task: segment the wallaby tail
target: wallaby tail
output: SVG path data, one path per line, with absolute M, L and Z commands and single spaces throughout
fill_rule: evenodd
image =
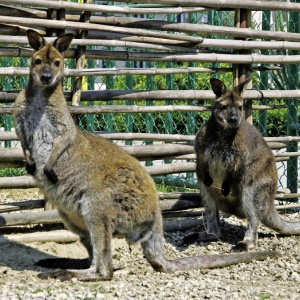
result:
M 274 207 L 273 211 L 268 213 L 268 215 L 265 215 L 263 219 L 261 220 L 264 225 L 277 232 L 282 234 L 293 235 L 299 235 L 300 233 L 300 220 L 298 221 L 292 221 L 284 220 L 280 215 L 276 209 Z
M 207 255 L 181 258 L 174 260 L 168 261 L 172 264 L 174 264 L 173 271 L 182 271 L 194 269 L 206 269 L 213 268 L 224 267 L 235 264 L 241 263 L 245 263 L 250 262 L 254 260 L 258 260 L 260 261 L 265 260 L 269 257 L 270 258 L 277 258 L 281 255 L 275 251 L 267 251 L 265 252 L 245 252 L 228 254 L 218 255 Z

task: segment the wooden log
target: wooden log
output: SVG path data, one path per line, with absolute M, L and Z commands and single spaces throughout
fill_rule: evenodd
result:
M 136 52 L 122 51 L 114 50 L 116 51 L 98 50 L 87 50 L 87 58 L 92 59 L 106 59 L 120 61 L 124 61 L 128 60 L 133 61 L 143 61 L 166 62 L 176 62 L 180 63 L 185 62 L 214 63 L 232 63 L 245 64 L 287 64 L 298 63 L 300 60 L 300 55 L 291 55 L 287 56 L 281 55 L 273 55 L 249 54 L 231 54 L 209 53 L 196 53 L 198 54 L 188 53 L 177 54 L 158 52 Z M 5 49 L 1 50 L 5 56 L 9 56 L 8 52 L 4 53 Z M 300 40 L 299 33 L 298 36 Z
M 155 91 L 127 90 L 93 90 L 89 91 L 82 91 L 81 101 L 106 101 L 110 100 L 137 101 L 145 100 L 149 101 L 164 100 L 214 100 L 215 96 L 213 92 L 209 90 L 159 90 Z M 243 93 L 243 98 L 249 100 L 256 100 L 269 99 L 270 101 L 274 100 L 283 99 L 288 100 L 296 98 L 300 98 L 300 90 L 245 90 Z M 14 102 L 19 92 L 0 92 L 0 102 Z M 13 107 L 5 107 L 1 106 L 0 114 L 13 114 Z M 70 111 L 73 113 L 85 113 L 84 108 L 70 107 Z M 65 91 L 65 96 L 67 101 L 71 101 L 72 92 Z M 87 107 L 86 111 L 88 114 L 91 108 Z M 94 111 L 99 110 L 101 113 L 101 109 L 96 107 Z M 193 111 L 192 106 L 190 111 Z M 96 113 L 91 111 L 90 113 Z
M 300 55 L 291 55 L 287 56 L 283 55 L 278 55 L 242 54 L 231 54 L 209 53 L 199 53 L 195 54 L 191 53 L 174 54 L 167 52 L 136 52 L 113 50 L 86 50 L 86 59 L 95 59 L 123 61 L 142 61 L 165 62 L 176 62 L 180 63 L 185 62 L 217 63 L 260 64 L 289 64 L 298 63 L 300 60 Z M 9 48 L 5 47 L 0 47 L 0 57 L 14 57 L 16 56 L 31 57 L 33 52 L 29 49 L 14 47 Z M 70 49 L 65 52 L 65 58 L 72 58 L 76 57 L 76 52 L 74 49 Z M 298 34 L 299 39 L 300 39 L 300 35 Z M 1 15 L 0 20 L 1 22 Z
M 147 140 L 152 141 L 170 141 L 177 142 L 194 141 L 195 139 L 195 135 L 170 134 L 166 134 L 144 133 L 117 133 L 99 132 L 95 132 L 93 133 L 98 134 L 102 137 L 112 140 L 130 140 L 143 141 Z M 1 136 L 1 131 L 0 133 L 0 138 Z
M 147 172 L 152 176 L 164 175 L 169 174 L 180 173 L 191 172 L 195 172 L 196 168 L 196 164 L 193 162 L 177 162 L 175 163 L 165 164 L 153 166 L 150 166 L 146 167 Z
M 0 243 L 1 245 L 6 244 L 10 242 L 26 243 L 39 242 L 45 243 L 46 242 L 69 243 L 75 242 L 75 241 L 79 240 L 79 236 L 69 231 L 65 230 L 52 230 L 54 231 L 46 232 L 40 232 L 21 234 L 15 234 L 5 235 L 0 237 Z
M 19 202 L 13 202 L 5 204 L 0 204 L 0 213 L 11 212 L 11 211 L 26 210 L 32 209 L 43 208 L 45 204 L 45 201 L 41 199 L 37 200 L 30 200 Z
M 17 134 L 13 131 L 0 131 L 0 140 L 3 141 L 14 141 L 18 140 Z
M 33 177 L 31 176 L 17 176 L 15 177 L 0 177 L 0 188 L 3 189 L 19 189 L 36 188 L 36 183 Z
M 0 5 L 0 15 L 10 16 L 13 17 L 17 16 L 18 17 L 22 17 L 41 18 L 47 18 L 47 13 L 46 11 L 29 8 L 18 6 L 12 6 Z
M 166 193 L 158 192 L 159 198 L 161 200 L 171 200 L 169 199 L 175 200 L 173 199 L 180 200 L 189 200 L 200 201 L 201 197 L 200 193 L 193 192 L 193 193 L 184 192 L 182 193 Z
M 136 133 L 130 132 L 126 133 L 116 132 L 111 132 L 95 131 L 94 134 L 97 134 L 104 138 L 112 140 L 136 140 L 142 141 L 146 140 L 157 141 L 173 141 L 178 142 L 191 141 L 195 141 L 195 135 L 171 134 L 144 133 Z M 285 147 L 288 143 L 292 141 L 296 141 L 300 142 L 300 136 L 282 136 L 280 137 L 264 137 L 268 144 L 274 146 L 274 148 L 281 147 Z M 0 140 L 18 140 L 17 134 L 13 131 L 0 131 Z
M 185 67 L 180 68 L 166 68 L 162 69 L 154 68 L 94 68 L 84 69 L 86 68 L 78 69 L 74 69 L 64 68 L 64 76 L 68 77 L 98 76 L 135 75 L 153 75 L 176 74 L 180 74 L 203 73 L 215 73 L 228 72 L 232 71 L 232 68 L 217 68 Z M 29 68 L 9 67 L 2 67 L 0 70 L 0 76 L 29 76 Z M 0 41 L 1 43 L 1 36 Z
M 164 144 L 146 145 L 124 146 L 119 146 L 122 148 L 130 155 L 142 161 L 149 160 L 158 160 L 171 158 L 178 157 L 181 155 L 194 154 L 186 159 L 195 159 L 195 154 L 194 145 L 171 143 L 173 144 Z M 21 148 L 0 148 L 0 163 L 16 162 L 20 162 L 20 163 L 24 161 L 24 156 L 23 152 Z M 296 157 L 300 155 L 300 152 L 286 152 L 282 153 L 274 153 L 275 157 Z M 279 149 L 286 148 L 286 145 L 284 143 L 280 143 L 268 142 L 268 143 L 272 149 Z M 187 164 L 187 168 L 190 168 L 191 166 Z M 104 138 L 107 135 L 103 135 Z
M 277 150 L 282 149 L 287 147 L 287 144 L 285 143 L 279 142 L 275 142 L 269 141 L 271 142 L 267 142 L 271 149 Z
M 152 113 L 159 112 L 163 113 L 168 112 L 199 112 L 208 111 L 209 109 L 205 107 L 200 106 L 180 105 L 175 105 L 153 106 L 149 106 L 127 105 L 107 105 L 105 106 L 75 106 L 69 107 L 70 111 L 73 115 L 91 114 L 110 113 Z M 0 106 L 0 114 L 13 114 L 13 107 L 8 107 Z
M 149 113 L 162 112 L 160 113 L 167 112 L 198 112 L 209 111 L 209 108 L 201 106 L 183 105 L 170 105 L 150 106 L 128 105 L 109 105 L 105 106 L 73 106 L 69 108 L 72 114 L 80 115 L 84 114 L 113 113 Z
M 153 37 L 167 39 L 182 41 L 195 44 L 201 43 L 204 39 L 202 37 L 174 34 L 162 32 L 146 30 L 137 28 L 126 28 L 122 27 L 99 24 L 79 22 L 67 21 L 63 21 L 57 22 L 57 20 L 53 20 L 43 19 L 42 26 L 49 28 L 67 29 L 80 30 L 94 30 L 114 32 L 122 33 L 128 35 L 140 36 Z M 39 27 L 41 27 L 41 20 L 34 18 L 28 18 L 16 17 L 12 18 L 8 16 L 0 16 L 0 23 L 9 24 L 16 26 Z
M 147 157 L 147 156 L 156 157 L 159 159 L 164 157 L 166 155 L 171 155 L 169 154 L 175 155 L 185 153 L 190 153 L 188 154 L 194 153 L 194 145 L 180 144 L 163 144 L 159 145 L 150 145 L 130 146 L 126 146 L 122 147 L 127 153 L 139 159 Z
M 129 13 L 129 10 L 136 9 L 137 8 L 133 8 L 126 6 L 119 6 L 113 5 L 115 6 L 93 5 L 87 6 L 87 4 L 80 4 L 80 11 L 86 8 L 89 9 L 86 11 L 92 11 L 96 10 L 96 6 L 98 8 L 97 12 L 102 11 L 106 11 L 104 12 L 110 11 L 110 12 L 114 11 L 116 13 L 125 13 Z M 269 31 L 264 31 L 260 30 L 255 32 L 258 34 L 261 32 L 261 36 L 256 36 L 250 28 L 244 31 L 242 38 L 248 38 L 252 39 L 259 38 L 264 39 L 269 38 L 274 41 L 273 32 Z M 278 6 L 278 2 L 262 2 L 265 3 L 270 3 L 271 10 L 277 7 L 281 10 L 285 10 L 288 6 L 289 8 L 293 7 L 294 11 L 298 11 L 299 4 L 287 2 L 290 4 L 285 6 L 281 2 Z M 220 32 L 212 32 L 212 28 L 208 29 L 204 32 L 197 29 L 196 33 L 207 34 L 219 34 L 228 35 L 229 28 L 225 26 L 225 29 L 218 28 Z M 279 40 L 287 40 L 289 37 L 289 33 L 284 32 L 280 33 L 281 32 L 276 32 Z M 152 9 L 152 12 L 160 14 L 166 14 L 169 8 L 164 7 L 161 11 L 159 8 Z M 233 5 L 235 8 L 237 7 L 241 8 L 246 4 L 239 1 L 241 3 Z M 214 2 L 216 6 L 225 5 L 228 9 L 229 4 L 225 3 L 220 4 L 218 0 L 218 2 Z M 261 4 L 261 2 L 257 1 L 250 1 L 252 6 L 256 6 L 258 3 Z M 19 1 L 17 0 L 11 1 L 2 1 L 2 3 L 13 4 L 13 1 Z M 40 6 L 52 1 L 43 1 L 38 4 Z M 188 2 L 191 4 L 191 2 L 182 1 L 185 6 L 188 6 Z M 68 7 L 71 3 L 65 2 L 66 6 L 64 5 L 63 7 Z M 146 13 L 147 8 L 143 8 L 142 14 Z M 240 36 L 236 33 L 230 33 L 234 36 Z M 203 10 L 203 8 L 197 8 L 193 7 L 193 9 Z M 246 2 L 247 9 L 251 9 Z M 196 25 L 198 24 L 187 24 L 189 26 Z M 73 26 L 68 25 L 69 28 Z M 61 9 L 62 6 L 58 5 Z M 46 25 L 50 28 L 49 24 Z M 117 27 L 116 25 L 111 27 Z M 74 7 L 76 7 L 75 3 L 71 4 L 75 4 Z M 222 27 L 220 26 L 214 26 L 217 27 Z M 283 36 L 278 36 L 281 34 Z M 170 8 L 173 9 L 175 8 Z M 77 22 L 72 22 L 75 23 Z M 59 25 L 62 26 L 64 25 Z M 81 28 L 84 29 L 86 28 Z
M 62 222 L 57 210 L 52 210 L 50 211 L 38 211 L 17 213 L 13 212 L 9 213 L 2 213 L 0 216 L 0 227 L 9 226 L 23 225 L 42 224 L 47 224 L 60 223 Z M 201 201 L 179 200 L 166 200 L 160 202 L 161 210 L 164 211 L 185 210 L 191 208 L 196 208 L 201 207 Z
M 204 0 L 142 0 L 138 3 L 144 3 L 166 5 L 171 5 L 175 6 L 188 7 L 200 6 L 213 9 L 217 9 L 221 10 L 227 8 L 235 9 L 237 8 L 261 11 L 259 10 L 276 11 L 296 11 L 296 12 L 300 11 L 300 4 L 298 3 L 287 2 L 275 1 L 254 1 L 249 0 L 246 2 L 242 0 L 220 0 L 216 1 Z M 120 2 L 116 0 L 113 0 L 113 2 Z M 128 2 L 123 0 L 122 2 Z
M 94 12 L 128 14 L 144 14 L 155 13 L 164 14 L 164 10 L 168 11 L 166 6 L 171 6 L 184 8 L 188 7 L 199 9 L 203 12 L 203 8 L 228 9 L 242 8 L 251 10 L 284 11 L 293 11 L 297 12 L 300 11 L 300 4 L 291 2 L 269 1 L 260 1 L 248 0 L 247 2 L 240 0 L 219 0 L 213 2 L 209 0 L 142 0 L 137 3 L 146 3 L 163 5 L 162 10 L 155 8 L 151 10 L 146 10 L 148 7 L 143 7 L 138 10 L 134 8 L 123 5 L 120 6 L 116 5 L 111 6 L 103 5 L 75 3 L 62 1 L 52 1 L 22 0 L 22 4 L 28 6 L 36 6 L 46 8 L 60 9 L 63 8 L 69 10 L 80 11 L 84 10 Z M 21 0 L 2 0 L 1 3 L 10 5 L 14 4 L 19 5 Z M 120 1 L 114 0 L 112 2 L 129 2 L 126 0 Z M 178 13 L 173 11 L 170 13 Z
M 177 41 L 171 41 L 167 39 L 162 40 L 153 38 L 144 38 L 140 40 L 136 37 L 131 38 L 133 41 L 128 40 L 122 41 L 109 39 L 88 39 L 84 40 L 78 39 L 73 39 L 71 44 L 80 47 L 89 46 L 114 47 L 112 48 L 119 47 L 127 48 L 148 49 L 146 50 L 152 49 L 158 51 L 183 52 L 196 53 L 200 51 L 195 48 L 191 48 L 189 43 L 185 42 Z M 0 36 L 0 43 L 23 44 L 27 44 L 29 40 L 25 37 L 5 36 Z M 11 70 L 10 75 L 12 71 L 16 72 L 16 75 L 20 75 L 17 73 L 24 73 L 24 75 L 28 75 L 25 67 L 23 71 L 17 69 L 23 69 L 21 68 L 15 68 L 15 70 Z M 54 40 L 54 38 L 45 38 L 49 42 Z M 103 31 L 101 34 L 96 35 L 103 35 Z
M 168 31 L 207 35 L 216 35 L 236 37 L 244 38 L 246 41 L 237 40 L 231 39 L 229 44 L 227 39 L 208 39 L 204 38 L 202 42 L 194 46 L 198 48 L 218 48 L 218 47 L 230 49 L 285 49 L 285 44 L 290 37 L 292 41 L 296 37 L 295 33 L 290 36 L 284 36 L 285 32 L 271 31 L 259 30 L 248 28 L 247 29 L 203 24 L 180 23 L 174 22 L 169 22 L 157 19 L 151 20 L 143 18 L 115 16 L 92 16 L 92 22 L 110 25 L 132 27 L 138 26 L 140 28 L 155 30 L 164 30 Z M 249 39 L 263 39 L 263 35 L 272 41 L 253 41 Z M 290 46 L 297 48 L 297 43 Z M 74 18 L 74 16 L 67 16 L 67 18 Z M 278 40 L 279 43 L 275 42 L 272 40 Z
M 204 48 L 241 49 L 258 49 L 262 50 L 266 49 L 281 50 L 300 50 L 300 42 L 274 41 L 255 41 L 231 40 L 229 44 L 227 40 L 221 39 L 209 39 L 205 38 L 202 42 L 196 45 L 197 48 Z M 164 45 L 158 40 L 156 44 L 147 42 L 136 42 L 101 39 L 90 39 L 85 40 L 77 39 L 73 39 L 72 45 L 85 46 L 94 46 L 117 47 L 149 49 L 152 49 L 160 51 L 173 51 L 177 52 L 181 51 L 186 52 L 195 53 L 199 50 L 195 48 L 188 47 L 188 45 L 184 46 Z M 174 23 L 158 20 L 152 20 L 137 18 L 131 18 L 125 17 L 123 23 L 130 27 L 130 25 L 136 26 L 140 25 L 140 28 L 151 29 L 158 27 L 161 30 L 171 30 L 183 32 L 190 32 L 192 33 L 197 32 L 197 29 L 203 30 L 203 25 L 184 23 Z M 29 40 L 25 37 L 18 37 L 9 35 L 5 36 L 4 35 L 0 37 L 0 43 L 21 44 L 27 44 Z M 102 24 L 108 24 L 110 25 L 118 23 L 120 26 L 120 17 L 97 17 L 107 22 L 102 22 Z M 51 42 L 55 38 L 46 38 L 47 41 Z M 210 27 L 214 30 L 215 26 L 205 25 Z M 134 23 L 129 20 L 136 20 Z M 23 68 L 15 68 L 16 70 Z M 24 71 L 19 70 L 24 73 L 26 72 Z
M 97 13 L 101 12 L 110 14 L 114 13 L 121 14 L 173 14 L 188 13 L 204 11 L 205 9 L 202 7 L 189 7 L 185 8 L 176 6 L 177 7 L 170 7 L 165 5 L 161 7 L 153 8 L 144 7 L 138 8 L 122 5 L 121 6 L 115 5 L 110 6 L 110 5 L 91 4 L 81 3 L 75 3 L 64 1 L 50 1 L 45 0 L 41 1 L 29 0 L 22 0 L 22 5 L 47 8 L 59 9 L 63 9 L 75 11 L 83 11 L 83 10 Z M 6 0 L 1 0 L 1 3 L 11 5 L 20 5 L 20 0 L 12 0 L 10 1 Z
M 79 240 L 79 236 L 69 231 L 65 230 L 54 230 L 49 232 L 40 232 L 20 234 L 13 234 L 5 235 L 0 237 L 0 245 L 4 245 L 8 243 L 24 243 L 24 244 L 36 242 L 46 243 L 47 242 L 66 243 L 70 243 L 75 242 Z M 168 232 L 179 231 L 183 231 L 196 226 L 200 224 L 200 220 L 190 220 L 192 221 L 174 222 L 169 222 L 163 225 L 164 231 Z
M 145 133 L 137 133 L 127 132 L 129 133 L 109 132 L 95 131 L 94 134 L 97 134 L 102 137 L 111 140 L 131 140 L 142 141 L 146 140 L 157 141 L 173 141 L 178 142 L 193 141 L 195 140 L 195 135 L 172 134 L 167 134 Z M 18 138 L 15 132 L 11 131 L 12 132 L 6 131 L 7 132 L 0 131 L 0 140 L 7 141 L 14 141 L 18 140 Z
M 0 227 L 9 226 L 23 225 L 42 224 L 46 224 L 61 223 L 61 220 L 57 211 L 53 210 L 54 211 L 46 211 L 32 212 L 24 213 L 26 212 L 18 213 L 6 213 L 0 215 Z M 164 201 L 160 201 L 160 205 L 162 212 L 171 211 L 175 211 L 186 210 L 186 209 L 202 207 L 201 201 L 181 200 L 166 200 Z M 281 206 L 283 205 L 276 206 L 277 209 L 291 209 L 300 207 L 300 204 L 293 204 L 289 205 Z M 181 216 L 176 214 L 172 216 Z M 170 214 L 165 216 L 170 217 Z M 191 214 L 192 217 L 196 215 Z M 179 228 L 175 230 L 180 230 Z
M 72 45 L 83 46 L 121 47 L 126 48 L 149 49 L 160 51 L 185 52 L 195 53 L 199 52 L 198 48 L 203 48 L 207 49 L 211 48 L 244 49 L 257 49 L 262 50 L 266 49 L 283 50 L 300 50 L 300 42 L 272 41 L 253 41 L 231 40 L 229 44 L 227 40 L 221 39 L 204 39 L 203 42 L 198 44 L 192 48 L 188 43 L 182 43 L 178 45 L 170 45 L 171 42 L 167 39 L 163 44 L 161 40 L 156 43 L 138 41 L 138 39 L 134 38 L 135 41 L 121 41 L 117 40 L 95 39 L 90 38 L 85 40 L 77 39 L 73 39 Z M 21 44 L 27 44 L 29 40 L 25 37 L 9 36 L 0 36 L 0 43 Z M 27 68 L 22 68 L 14 67 L 16 68 L 7 67 L 9 71 L 8 76 L 28 75 Z M 271 69 L 282 69 L 278 66 L 272 66 Z M 49 42 L 54 40 L 54 38 L 45 38 Z M 220 70 L 229 70 L 232 68 L 220 68 Z M 66 76 L 76 76 L 74 75 L 69 75 L 65 73 Z M 189 26 L 193 24 L 185 24 Z M 205 68 L 202 68 L 202 73 Z M 71 73 L 74 74 L 75 70 Z M 158 23 L 158 20 L 154 21 Z
M 2 214 L 0 216 L 0 227 L 7 226 L 23 225 L 42 224 L 47 224 L 60 223 L 62 222 L 60 217 L 58 213 L 58 211 L 54 210 L 52 211 L 47 211 L 31 212 L 13 213 L 15 212 Z
M 300 198 L 300 193 L 286 193 L 288 194 L 277 193 L 275 197 L 275 199 L 280 200 L 285 200 L 297 198 Z
M 199 201 L 200 198 L 201 200 L 201 194 L 196 192 L 188 193 L 190 192 L 179 192 L 181 193 L 176 192 L 166 193 L 162 192 L 158 192 L 159 198 L 161 200 L 170 200 L 170 199 L 174 200 L 174 199 L 178 200 L 182 200 L 186 199 L 195 201 Z M 277 190 L 278 197 L 279 196 L 281 195 L 282 197 L 286 196 L 290 196 L 290 198 L 294 198 L 296 194 L 292 194 L 288 188 L 282 188 Z M 300 196 L 300 194 L 297 195 Z
M 97 91 L 93 91 L 83 91 L 81 101 L 96 101 L 119 100 L 125 100 L 136 101 L 145 100 L 149 101 L 158 100 L 215 100 L 215 94 L 210 90 L 161 90 L 157 91 L 127 90 L 107 90 Z M 300 98 L 300 90 L 245 90 L 243 93 L 243 98 L 247 100 L 263 100 L 261 99 L 278 100 L 283 99 L 287 100 L 296 98 Z M 66 92 L 65 95 L 67 99 L 71 99 L 71 92 Z
M 160 205 L 161 211 L 177 211 L 189 209 L 194 208 L 204 207 L 200 197 L 197 201 L 189 200 L 168 200 L 160 201 Z
M 109 40 L 120 40 L 125 42 L 144 43 L 162 45 L 166 46 L 170 46 L 183 47 L 192 48 L 196 47 L 197 44 L 188 42 L 188 41 L 174 39 L 174 40 L 169 39 L 159 38 L 148 36 L 141 36 L 129 35 L 122 33 L 107 31 L 89 30 L 88 33 L 88 39 Z
M 22 161 L 24 160 L 24 156 L 23 152 L 21 148 L 0 148 L 0 162 L 15 161 Z
M 295 204 L 281 205 L 277 205 L 276 208 L 278 210 L 283 210 L 296 209 L 300 208 L 300 202 L 299 204 Z
M 202 216 L 204 215 L 204 211 L 182 211 L 180 212 L 163 212 L 162 215 L 164 219 L 170 218 L 174 218 L 191 217 L 197 217 Z
M 190 221 L 186 221 L 178 222 L 179 221 L 164 223 L 163 226 L 163 230 L 166 232 L 183 231 L 187 230 L 193 227 L 199 226 L 201 224 L 201 220 L 188 220 Z
M 162 69 L 154 68 L 105 68 L 73 69 L 65 68 L 64 73 L 65 77 L 72 77 L 95 76 L 100 76 L 133 75 L 153 75 L 176 74 L 206 73 L 216 73 L 231 72 L 233 68 L 211 68 L 184 67 L 180 68 L 166 68 Z M 2 67 L 0 70 L 0 76 L 29 76 L 29 68 L 9 67 Z M 283 108 L 287 107 L 284 105 L 278 106 L 280 105 L 259 105 L 257 109 L 261 108 L 268 109 L 274 109 L 278 107 Z M 257 67 L 252 69 L 254 69 L 261 71 L 266 69 L 271 70 L 275 70 L 282 69 L 281 67 L 273 66 L 274 67 L 263 68 Z M 0 42 L 2 40 L 0 36 Z

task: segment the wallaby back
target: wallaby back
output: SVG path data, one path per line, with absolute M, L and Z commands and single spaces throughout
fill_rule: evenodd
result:
M 51 277 L 65 280 L 75 277 L 81 280 L 111 279 L 113 274 L 111 242 L 113 235 L 124 236 L 129 243 L 141 243 L 146 258 L 155 270 L 165 272 L 172 272 L 189 269 L 217 267 L 235 263 L 249 261 L 253 259 L 266 259 L 267 255 L 276 256 L 276 253 L 254 253 L 243 255 L 204 256 L 180 259 L 172 261 L 165 259 L 163 252 L 163 240 L 162 219 L 154 182 L 139 162 L 117 146 L 98 136 L 82 131 L 75 126 L 65 101 L 62 84 L 63 73 L 62 52 L 66 50 L 73 38 L 69 35 L 63 35 L 50 44 L 46 43 L 45 39 L 36 32 L 30 30 L 27 34 L 31 45 L 36 51 L 33 56 L 28 85 L 19 95 L 15 104 L 15 118 L 16 130 L 21 142 L 26 158 L 29 171 L 33 174 L 39 187 L 43 190 L 47 199 L 57 206 L 61 217 L 66 227 L 80 236 L 81 241 L 89 253 L 89 265 L 84 269 L 71 269 L 41 273 L 39 277 L 46 278 Z M 46 260 L 37 263 L 43 266 L 58 267 L 53 263 Z M 55 260 L 60 264 L 62 260 Z

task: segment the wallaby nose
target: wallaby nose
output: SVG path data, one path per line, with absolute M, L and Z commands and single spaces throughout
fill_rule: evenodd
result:
M 231 116 L 228 121 L 229 123 L 236 124 L 239 122 L 239 118 L 235 115 L 233 116 Z
M 47 72 L 46 72 L 42 74 L 41 77 L 41 81 L 45 84 L 49 84 L 51 81 L 52 77 L 51 73 Z

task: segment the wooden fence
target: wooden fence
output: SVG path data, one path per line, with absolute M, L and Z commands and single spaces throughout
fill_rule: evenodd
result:
M 225 0 L 221 1 L 193 0 L 144 0 L 128 6 L 127 1 L 112 5 L 94 4 L 101 1 L 81 1 L 77 3 L 66 1 L 0 0 L 0 58 L 26 58 L 31 56 L 32 51 L 29 47 L 25 33 L 27 29 L 32 28 L 47 36 L 48 41 L 65 32 L 71 32 L 76 35 L 71 48 L 64 55 L 74 62 L 74 68 L 65 68 L 65 76 L 73 79 L 72 91 L 65 91 L 66 99 L 71 103 L 70 110 L 75 117 L 88 114 L 153 113 L 191 112 L 199 114 L 209 111 L 209 105 L 193 105 L 192 100 L 208 101 L 214 99 L 213 91 L 192 89 L 182 90 L 83 90 L 83 78 L 131 75 L 151 76 L 177 74 L 232 74 L 233 84 L 238 84 L 254 72 L 281 70 L 283 65 L 296 65 L 300 60 L 300 33 L 296 32 L 274 31 L 251 28 L 251 13 L 265 11 L 285 11 L 291 13 L 300 13 L 300 3 L 275 1 L 255 1 Z M 116 141 L 142 141 L 163 142 L 136 146 L 124 146 L 126 151 L 141 161 L 150 161 L 167 160 L 172 163 L 147 166 L 146 168 L 152 176 L 167 176 L 171 174 L 195 172 L 195 156 L 193 146 L 194 135 L 126 132 L 99 132 L 103 137 Z M 0 205 L 0 227 L 42 223 L 46 224 L 60 222 L 56 211 L 34 211 L 45 206 L 44 200 L 40 199 Z M 300 91 L 296 89 L 285 90 L 263 89 L 251 90 L 251 83 L 244 94 L 247 103 L 246 118 L 251 123 L 253 111 L 275 110 L 281 107 L 275 100 L 282 99 L 285 104 L 294 103 L 297 108 Z M 201 211 L 189 211 L 202 206 L 199 194 L 195 193 L 160 193 L 162 211 L 165 217 L 181 217 L 202 215 Z M 293 114 L 293 130 L 289 131 L 286 136 L 265 138 L 273 150 L 285 150 L 276 153 L 276 161 L 292 161 L 294 166 L 298 169 L 298 111 Z M 161 18 L 165 15 L 191 16 L 212 11 L 231 11 L 234 15 L 234 27 L 183 22 L 166 21 Z M 189 66 L 160 68 L 156 67 L 133 68 L 129 67 L 97 68 L 87 68 L 86 60 L 106 60 L 140 62 L 189 63 Z M 18 168 L 24 166 L 23 155 L 20 148 L 6 147 L 0 149 L 0 168 Z M 25 189 L 35 187 L 34 179 L 28 176 L 0 177 L 0 189 Z M 0 115 L 6 116 L 14 113 L 12 105 L 18 93 L 18 89 L 0 91 Z M 6 77 L 16 78 L 27 76 L 29 72 L 28 66 L 16 66 L 0 66 L 0 78 Z M 279 190 L 276 197 L 279 201 L 296 200 L 300 195 L 294 185 L 294 190 L 284 189 Z M 123 100 L 125 105 L 102 105 L 80 106 L 83 101 L 108 103 L 113 100 Z M 0 132 L 0 141 L 9 142 L 18 140 L 13 131 Z M 166 230 L 185 229 L 196 224 L 193 220 L 183 224 L 166 226 Z M 150 101 L 163 100 L 167 104 L 158 106 L 140 105 L 141 101 Z M 53 236 L 50 232 L 48 239 L 72 240 L 77 238 L 72 235 Z M 300 206 L 295 204 L 283 205 L 277 208 L 295 208 Z M 185 104 L 173 104 L 168 101 L 178 100 L 185 101 Z M 25 237 L 26 241 L 42 239 L 35 235 L 31 238 Z M 273 50 L 274 54 L 264 55 L 265 50 Z M 13 211 L 29 209 L 33 211 L 19 213 Z M 262 100 L 257 104 L 252 104 L 252 100 Z M 201 66 L 202 63 L 211 63 L 211 66 Z M 189 186 L 195 188 L 196 184 Z M 17 239 L 22 241 L 22 236 Z M 280 54 L 280 50 L 286 51 Z

